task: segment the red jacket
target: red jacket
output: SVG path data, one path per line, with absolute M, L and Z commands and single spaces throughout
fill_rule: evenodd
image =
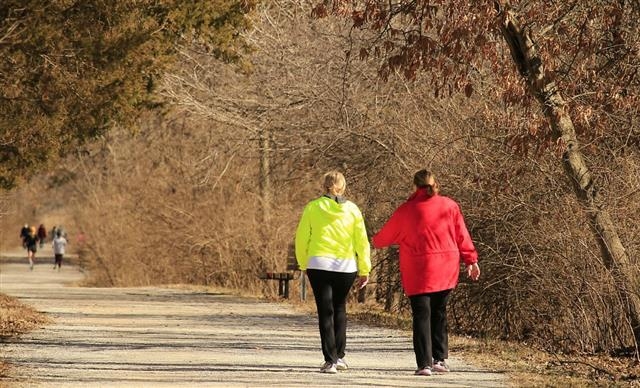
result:
M 402 284 L 406 295 L 410 296 L 456 288 L 458 281 L 461 259 L 468 265 L 477 263 L 478 255 L 465 224 L 458 204 L 448 197 L 437 195 L 429 197 L 425 189 L 419 189 L 397 209 L 383 227 L 373 238 L 373 247 L 380 248 L 398 244 L 400 248 L 400 268 Z

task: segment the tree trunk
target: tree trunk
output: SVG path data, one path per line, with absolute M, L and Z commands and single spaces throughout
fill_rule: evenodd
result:
M 626 304 L 627 319 L 631 326 L 635 340 L 636 356 L 640 339 L 640 297 L 636 288 L 640 277 L 638 272 L 627 253 L 619 237 L 614 223 L 606 207 L 606 203 L 592 174 L 585 162 L 578 143 L 573 122 L 567 111 L 566 103 L 556 85 L 548 76 L 541 58 L 528 32 L 520 27 L 514 14 L 508 10 L 503 10 L 499 16 L 500 25 L 504 37 L 509 46 L 514 61 L 520 74 L 526 81 L 530 91 L 540 103 L 545 116 L 551 125 L 553 138 L 563 149 L 562 160 L 566 173 L 573 182 L 578 197 L 590 216 L 590 221 L 602 250 L 605 264 L 612 273 L 616 282 L 619 295 Z
M 260 160 L 259 183 L 262 212 L 262 220 L 263 224 L 267 225 L 270 219 L 271 190 L 270 171 L 270 145 L 271 135 L 269 129 L 262 129 L 260 132 L 260 139 L 259 137 L 260 145 L 259 147 L 260 151 Z

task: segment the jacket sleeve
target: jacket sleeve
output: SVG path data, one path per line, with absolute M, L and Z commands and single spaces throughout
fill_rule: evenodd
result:
M 309 211 L 309 206 L 307 205 L 304 210 L 296 230 L 295 241 L 295 251 L 296 259 L 301 270 L 306 270 L 309 259 L 308 253 L 308 247 L 310 238 L 311 230 Z
M 370 246 L 363 217 L 359 209 L 356 208 L 355 214 L 356 218 L 354 236 L 354 246 L 357 256 L 358 276 L 368 276 L 371 270 L 370 251 Z
M 372 241 L 375 248 L 383 248 L 391 245 L 398 244 L 401 236 L 401 228 L 402 224 L 401 219 L 401 211 L 402 207 L 397 209 L 392 215 L 389 220 L 385 223 L 379 232 L 373 236 Z
M 461 211 L 458 205 L 456 207 L 454 217 L 456 241 L 461 258 L 466 265 L 470 265 L 476 263 L 478 260 L 478 254 L 468 231 Z

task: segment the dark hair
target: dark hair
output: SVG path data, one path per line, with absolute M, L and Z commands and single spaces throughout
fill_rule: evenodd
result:
M 414 175 L 413 181 L 414 185 L 418 188 L 427 188 L 427 193 L 431 196 L 439 192 L 438 184 L 435 175 L 426 169 L 422 169 L 417 172 Z M 432 184 L 429 182 L 433 182 Z

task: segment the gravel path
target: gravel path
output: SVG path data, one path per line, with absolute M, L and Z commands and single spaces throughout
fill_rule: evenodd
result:
M 76 268 L 63 266 L 60 272 L 52 270 L 53 265 L 42 261 L 30 272 L 25 258 L 20 262 L 4 258 L 0 263 L 0 292 L 14 296 L 52 316 L 54 323 L 6 343 L 0 343 L 0 355 L 14 366 L 15 379 L 7 382 L 10 386 L 91 387 L 119 386 L 136 387 L 185 387 L 202 386 L 225 387 L 367 387 L 495 387 L 507 385 L 504 374 L 484 371 L 457 358 L 448 360 L 454 372 L 427 377 L 413 376 L 414 362 L 410 333 L 353 324 L 348 329 L 347 359 L 352 369 L 335 375 L 320 374 L 319 369 L 322 359 L 315 317 L 298 313 L 286 305 L 222 294 L 159 288 L 85 288 L 70 286 L 84 277 Z

